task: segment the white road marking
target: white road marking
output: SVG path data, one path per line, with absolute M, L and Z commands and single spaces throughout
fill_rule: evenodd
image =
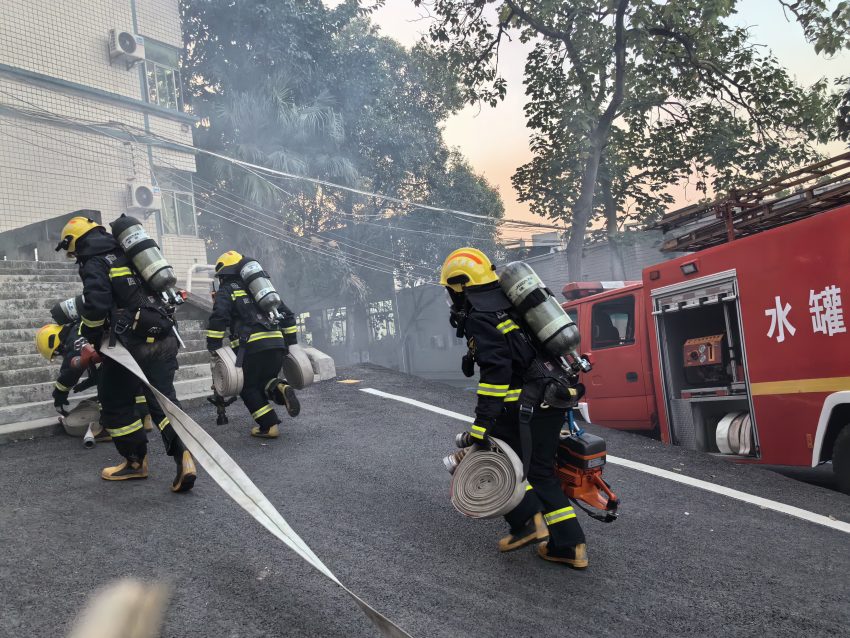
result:
M 838 520 L 796 507 L 695 478 L 615 456 L 607 455 L 608 462 L 684 484 L 745 502 L 850 534 L 850 523 Z M 405 403 L 451 418 L 470 423 L 474 420 L 466 415 L 406 397 L 385 392 L 371 388 L 361 388 L 360 391 L 381 397 Z

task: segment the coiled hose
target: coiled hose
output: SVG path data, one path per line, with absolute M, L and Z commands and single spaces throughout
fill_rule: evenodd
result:
M 472 518 L 491 518 L 501 516 L 509 512 L 519 505 L 525 494 L 527 482 L 520 480 L 522 476 L 522 462 L 514 451 L 505 443 L 499 439 L 490 437 L 491 446 L 474 445 L 469 449 L 452 475 L 451 492 L 451 502 L 458 512 Z

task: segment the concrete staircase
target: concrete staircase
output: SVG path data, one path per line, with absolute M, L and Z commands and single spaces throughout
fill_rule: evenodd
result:
M 51 396 L 59 367 L 44 360 L 35 350 L 34 335 L 39 327 L 51 321 L 49 310 L 54 303 L 78 294 L 82 289 L 75 264 L 68 262 L 0 261 L 0 443 L 10 440 L 24 439 L 54 433 L 60 429 Z M 211 382 L 202 324 L 201 313 L 185 304 L 178 312 L 181 336 L 186 344 L 178 356 L 180 366 L 174 383 L 180 400 L 209 395 Z M 69 396 L 72 408 L 82 398 L 93 397 L 96 391 L 92 390 Z

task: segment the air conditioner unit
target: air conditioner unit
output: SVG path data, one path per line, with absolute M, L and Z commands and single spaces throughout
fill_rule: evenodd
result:
M 159 187 L 139 179 L 131 179 L 128 185 L 128 200 L 127 211 L 137 213 L 150 213 L 155 210 L 159 210 L 161 206 L 161 193 Z
M 123 59 L 126 63 L 128 69 L 136 63 L 145 60 L 145 46 L 143 37 L 130 31 L 118 29 L 111 29 L 109 36 L 109 50 L 110 60 Z

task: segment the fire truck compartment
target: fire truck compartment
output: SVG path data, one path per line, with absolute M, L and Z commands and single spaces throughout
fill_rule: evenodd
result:
M 658 335 L 660 371 L 672 442 L 690 449 L 743 458 L 758 457 L 758 441 L 746 375 L 746 354 L 743 342 L 735 272 L 705 277 L 652 291 L 653 314 Z

